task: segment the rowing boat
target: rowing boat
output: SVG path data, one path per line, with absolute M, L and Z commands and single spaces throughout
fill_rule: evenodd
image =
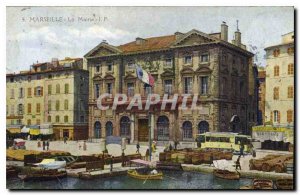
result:
M 219 178 L 231 180 L 239 180 L 240 178 L 240 174 L 237 172 L 228 171 L 228 170 L 215 169 L 213 173 L 214 175 L 215 176 Z
M 253 182 L 253 189 L 273 189 L 273 182 L 272 180 L 264 179 L 254 179 Z
M 128 176 L 129 176 L 136 179 L 147 180 L 145 179 L 150 180 L 159 180 L 163 179 L 163 173 L 161 172 L 156 173 L 158 174 L 141 174 L 139 173 L 135 170 L 128 170 L 127 172 Z

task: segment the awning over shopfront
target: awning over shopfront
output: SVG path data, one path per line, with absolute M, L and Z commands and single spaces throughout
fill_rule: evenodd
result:
M 53 126 L 50 124 L 43 124 L 41 125 L 40 126 L 40 134 L 46 135 L 53 134 Z
M 29 126 L 29 130 L 30 128 L 29 133 L 31 135 L 39 135 L 40 134 L 40 130 L 39 126 L 35 125 L 31 126 Z
M 10 133 L 20 133 L 21 131 L 22 125 L 7 125 L 6 128 Z
M 21 129 L 21 133 L 29 133 L 30 129 L 29 127 L 25 126 Z
M 282 127 L 264 126 L 255 126 L 253 127 L 252 128 L 252 138 L 260 141 L 263 142 L 267 140 L 276 141 L 280 142 L 280 141 L 293 143 L 294 142 L 294 138 L 293 129 L 291 129 L 286 127 Z

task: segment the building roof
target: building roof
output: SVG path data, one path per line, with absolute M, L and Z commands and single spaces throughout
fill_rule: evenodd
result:
M 294 42 L 290 42 L 286 43 L 281 43 L 279 44 L 266 47 L 264 50 L 268 50 L 274 48 L 274 47 L 278 47 L 288 45 L 294 45 Z
M 258 71 L 258 78 L 265 78 L 266 76 L 266 71 Z
M 122 45 L 116 47 L 124 52 L 122 53 L 128 53 L 144 51 L 151 51 L 156 50 L 169 49 L 170 46 L 174 43 L 176 39 L 176 35 L 170 35 L 166 36 L 154 37 L 143 39 L 143 40 L 141 44 L 136 44 L 136 41 L 135 41 Z

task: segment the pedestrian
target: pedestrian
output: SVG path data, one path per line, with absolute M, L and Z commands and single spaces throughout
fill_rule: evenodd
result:
M 175 139 L 174 144 L 174 150 L 177 150 L 178 141 L 179 140 Z
M 214 157 L 212 153 L 210 156 L 210 166 L 214 164 L 213 163 Z
M 79 141 L 78 144 L 79 150 L 81 150 L 81 146 L 82 147 Z
M 148 148 L 146 151 L 145 157 L 147 161 L 148 159 L 149 161 L 148 157 L 149 159 L 150 152 Z
M 41 147 L 41 143 L 40 140 L 38 140 L 37 145 L 38 149 L 39 148 Z
M 46 142 L 47 152 L 49 149 L 49 140 L 47 140 Z
M 45 146 L 46 144 L 44 140 L 42 143 L 43 148 L 43 152 L 45 150 Z
M 110 172 L 112 172 L 113 168 L 113 160 L 114 156 L 112 156 L 110 160 Z
M 139 141 L 138 143 L 137 141 L 136 147 L 137 151 L 136 149 L 136 153 L 141 153 L 139 152 L 140 146 Z
M 239 168 L 241 171 L 240 159 L 241 155 L 240 154 L 236 162 L 236 170 Z
M 84 140 L 83 146 L 83 150 L 86 151 L 87 149 L 86 141 Z
M 67 136 L 64 136 L 64 144 L 67 144 Z
M 241 142 L 240 147 L 240 157 L 242 154 L 244 158 L 244 146 L 243 142 Z
M 169 151 L 172 151 L 173 149 L 171 142 L 169 146 Z

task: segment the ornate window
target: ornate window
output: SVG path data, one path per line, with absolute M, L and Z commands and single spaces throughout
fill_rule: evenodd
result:
M 172 90 L 173 84 L 172 83 L 172 79 L 166 79 L 168 80 L 164 80 L 164 93 L 170 95 L 174 92 Z
M 200 55 L 200 60 L 202 63 L 210 61 L 209 60 L 209 55 L 207 54 L 204 54 Z
M 184 64 L 192 64 L 192 56 L 190 55 L 186 56 L 184 58 Z
M 278 100 L 279 98 L 279 87 L 274 87 L 273 90 L 273 98 L 274 100 Z
M 192 92 L 192 88 L 193 82 L 192 77 L 184 77 L 184 93 L 187 94 L 191 94 Z
M 274 116 L 273 121 L 276 122 L 280 123 L 280 112 L 278 110 L 274 110 L 273 114 L 274 112 Z
M 273 55 L 274 57 L 278 57 L 280 55 L 280 51 L 279 48 L 277 48 L 273 50 Z
M 293 75 L 294 73 L 294 64 L 290 63 L 288 66 L 288 75 Z
M 107 62 L 107 70 L 109 71 L 113 71 L 113 62 Z
M 108 121 L 106 124 L 106 136 L 112 136 L 113 134 L 113 125 L 111 121 Z
M 56 86 L 56 94 L 59 94 L 60 92 L 60 85 L 58 83 Z
M 68 123 L 68 116 L 66 114 L 64 117 L 64 122 L 67 123 Z
M 288 98 L 293 98 L 294 96 L 294 87 L 292 86 L 288 86 Z
M 123 116 L 120 121 L 120 136 L 123 137 L 130 137 L 130 120 L 127 116 Z
M 94 124 L 94 137 L 96 138 L 100 138 L 101 136 L 101 123 L 98 121 L 97 120 Z
M 274 69 L 274 76 L 279 76 L 279 66 L 275 66 Z
M 189 121 L 185 121 L 182 126 L 183 136 L 183 140 L 189 140 L 193 138 L 192 135 L 192 123 Z
M 201 121 L 200 123 L 199 121 L 198 128 L 198 133 L 201 134 L 207 132 L 209 132 L 209 123 L 206 121 Z
M 36 106 L 36 112 L 37 114 L 40 113 L 40 103 L 37 103 Z
M 157 123 L 157 140 L 161 141 L 165 141 L 169 140 L 169 119 L 165 116 L 160 116 L 159 118 L 158 116 Z
M 69 92 L 69 84 L 65 84 L 65 94 L 68 94 Z
M 134 95 L 134 83 L 127 83 L 127 96 L 129 97 L 133 97 Z
M 52 93 L 52 85 L 48 85 L 48 94 L 51 95 Z
M 288 123 L 292 123 L 293 121 L 293 110 L 288 110 L 287 113 L 287 121 Z
M 100 95 L 100 84 L 96 83 L 95 86 L 95 98 L 98 99 Z
M 58 114 L 55 118 L 55 122 L 58 123 L 59 123 L 60 119 L 59 115 Z
M 19 115 L 23 115 L 24 108 L 23 104 L 19 104 L 18 107 L 18 113 Z

